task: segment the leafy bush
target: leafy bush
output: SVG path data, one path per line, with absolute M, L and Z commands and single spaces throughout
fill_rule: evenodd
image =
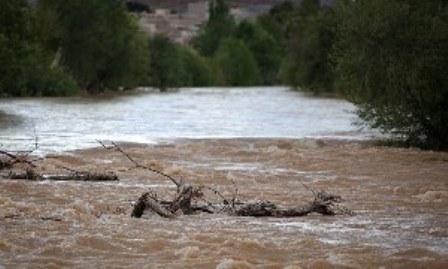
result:
M 371 126 L 379 128 L 385 133 L 393 134 L 405 140 L 408 145 L 427 146 L 439 149 L 448 149 L 448 77 L 445 69 L 448 64 L 448 13 L 447 2 L 442 0 L 366 0 L 362 1 L 343 1 L 338 8 L 337 44 L 334 55 L 338 88 L 346 94 L 348 98 L 356 104 L 359 116 Z

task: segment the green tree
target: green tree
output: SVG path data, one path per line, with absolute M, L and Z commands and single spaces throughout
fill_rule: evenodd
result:
M 209 19 L 204 27 L 198 35 L 193 41 L 195 47 L 201 55 L 208 56 L 208 57 L 212 56 L 218 48 L 222 40 L 232 35 L 235 27 L 235 22 L 233 18 L 229 13 L 229 9 L 225 1 L 226 0 L 211 0 L 209 6 Z
M 291 1 L 284 1 L 271 8 L 267 14 L 260 15 L 257 19 L 258 24 L 264 29 L 280 43 L 282 43 L 286 36 L 288 35 L 289 23 L 294 12 L 295 8 Z
M 361 1 L 345 1 L 339 5 L 338 14 L 337 44 L 334 55 L 335 65 L 339 88 L 347 94 L 348 98 L 356 104 L 359 116 L 371 126 L 379 128 L 384 132 L 404 138 L 409 145 L 425 145 L 440 149 L 448 149 L 448 77 L 446 71 L 448 60 L 448 11 L 447 2 L 442 0 L 365 0 Z
M 330 60 L 330 54 L 335 41 L 334 30 L 336 23 L 336 16 L 333 7 L 319 7 L 318 1 L 304 1 L 303 5 L 298 8 L 293 17 L 291 25 L 290 35 L 286 43 L 286 54 L 281 71 L 283 79 L 286 83 L 295 87 L 299 87 L 304 90 L 309 90 L 316 94 L 333 91 L 334 75 Z
M 77 88 L 74 80 L 60 69 L 51 67 L 51 61 L 34 40 L 31 26 L 34 24 L 32 13 L 30 8 L 25 0 L 1 0 L 0 5 L 0 92 L 2 94 L 17 96 L 40 95 L 64 95 L 74 93 Z
M 139 35 L 135 20 L 131 15 L 126 12 L 123 2 L 118 0 L 69 0 L 65 1 L 51 0 L 43 0 L 47 7 L 56 11 L 58 15 L 58 21 L 62 28 L 60 40 L 60 44 L 62 51 L 62 64 L 71 72 L 83 89 L 90 93 L 95 93 L 105 89 L 116 89 L 120 87 L 135 86 L 142 77 L 143 69 L 148 66 L 148 51 L 145 47 L 145 42 Z
M 235 35 L 236 37 L 244 42 L 250 50 L 255 59 L 260 72 L 260 74 L 263 79 L 263 84 L 271 85 L 276 83 L 281 57 L 280 45 L 274 39 L 271 35 L 257 24 L 244 20 L 237 27 Z
M 151 71 L 151 84 L 163 91 L 170 87 L 181 87 L 188 83 L 188 75 L 185 70 L 184 64 L 179 49 L 176 44 L 167 37 L 162 35 L 155 35 L 149 42 L 149 49 L 151 53 L 150 69 Z
M 211 70 L 208 61 L 191 48 L 187 46 L 180 46 L 179 50 L 185 71 L 186 75 L 186 81 L 184 82 L 184 86 L 191 86 L 195 87 L 208 86 L 213 85 L 213 78 Z
M 233 38 L 229 38 L 224 40 L 223 40 L 215 55 L 215 60 L 219 67 L 223 78 L 226 84 L 232 86 L 250 86 L 259 85 L 261 82 L 260 74 L 254 58 L 251 52 L 245 44 L 240 40 Z

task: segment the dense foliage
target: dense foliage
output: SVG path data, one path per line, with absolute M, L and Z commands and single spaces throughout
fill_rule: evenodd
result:
M 149 38 L 140 32 L 135 14 L 127 12 L 122 0 L 41 0 L 32 6 L 25 0 L 0 0 L 0 96 L 57 95 L 74 94 L 80 89 L 90 93 L 134 87 L 138 85 L 154 86 L 164 90 L 172 87 L 209 86 L 213 85 L 242 86 L 284 84 L 315 93 L 337 92 L 356 104 L 358 114 L 364 123 L 405 140 L 408 144 L 443 149 L 448 149 L 448 90 L 446 68 L 448 61 L 448 4 L 442 0 L 340 0 L 330 6 L 321 6 L 319 0 L 304 0 L 298 7 L 287 1 L 272 8 L 269 12 L 251 20 L 236 22 L 231 15 L 225 0 L 210 1 L 209 19 L 190 46 L 176 43 L 166 37 L 157 35 Z
M 242 21 L 238 26 L 235 33 L 235 37 L 243 41 L 249 50 L 249 54 L 252 54 L 255 61 L 256 68 L 258 69 L 262 79 L 262 81 L 258 80 L 254 80 L 254 83 L 261 83 L 265 85 L 271 85 L 278 82 L 278 71 L 281 60 L 281 52 L 279 44 L 270 33 L 255 23 L 247 21 Z
M 235 26 L 235 22 L 233 18 L 229 12 L 229 8 L 224 0 L 217 0 L 209 2 L 209 19 L 204 27 L 198 35 L 193 42 L 200 54 L 209 57 L 213 56 L 215 52 L 218 48 L 222 40 L 229 37 L 233 35 L 234 30 Z
M 77 80 L 80 86 L 88 92 L 96 92 L 106 89 L 116 89 L 121 86 L 133 86 L 134 83 L 138 83 L 147 64 L 143 61 L 149 57 L 144 57 L 143 53 L 147 51 L 143 39 L 138 36 L 138 29 L 131 16 L 127 13 L 122 1 L 116 0 L 69 0 L 65 1 L 51 0 L 45 0 L 40 3 L 58 14 L 58 23 L 62 29 L 59 38 L 62 53 L 61 62 Z
M 0 5 L 0 57 L 2 64 L 0 68 L 0 92 L 6 95 L 20 96 L 29 95 L 64 95 L 74 93 L 80 88 L 90 93 L 94 93 L 107 89 L 117 89 L 121 87 L 133 87 L 146 80 L 149 55 L 146 46 L 146 39 L 142 37 L 132 16 L 126 12 L 122 1 L 116 0 L 69 0 L 65 1 L 51 0 L 41 0 L 31 6 L 24 0 L 1 0 Z
M 31 28 L 30 20 L 34 17 L 32 11 L 28 6 L 26 0 L 1 0 L 0 6 L 0 95 L 26 96 L 29 95 L 63 95 L 73 93 L 76 89 L 76 85 L 73 79 L 59 68 L 50 66 L 52 59 L 45 54 L 35 41 Z
M 149 50 L 151 54 L 150 69 L 150 79 L 147 84 L 158 88 L 163 91 L 167 90 L 169 88 L 196 86 L 207 86 L 212 85 L 213 78 L 211 70 L 206 59 L 200 56 L 191 48 L 175 43 L 167 37 L 162 35 L 156 35 L 149 40 Z
M 236 86 L 251 86 L 260 84 L 261 78 L 254 58 L 247 46 L 241 41 L 233 38 L 229 38 L 222 41 L 216 53 L 215 58 L 216 62 L 220 68 L 221 76 L 225 85 Z
M 448 61 L 448 3 L 442 0 L 365 0 L 363 1 L 346 1 L 340 4 L 338 11 L 339 22 L 337 32 L 337 44 L 334 56 L 339 87 L 357 106 L 360 117 L 372 126 L 377 127 L 385 132 L 400 136 L 406 140 L 409 145 L 425 145 L 433 148 L 448 149 L 448 79 L 446 68 Z
M 318 0 L 305 0 L 300 7 L 296 9 L 289 22 L 288 34 L 285 41 L 286 56 L 283 62 L 281 73 L 283 79 L 288 85 L 305 90 L 309 90 L 316 94 L 333 91 L 334 75 L 329 58 L 334 42 L 335 13 L 332 7 L 321 7 Z

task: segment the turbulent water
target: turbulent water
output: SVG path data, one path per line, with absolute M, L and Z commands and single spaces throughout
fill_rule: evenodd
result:
M 305 204 L 314 198 L 311 190 L 323 190 L 342 196 L 344 205 L 356 212 L 355 216 L 310 216 L 279 219 L 273 218 L 236 217 L 223 214 L 204 214 L 167 219 L 149 213 L 140 219 L 131 218 L 132 204 L 148 188 L 167 198 L 174 197 L 176 189 L 172 182 L 157 174 L 137 168 L 120 152 L 98 148 L 83 149 L 89 144 L 79 135 L 67 134 L 72 148 L 78 140 L 81 149 L 62 153 L 52 153 L 33 161 L 40 173 L 67 173 L 66 167 L 80 171 L 113 171 L 119 175 L 120 181 L 107 183 L 0 180 L 0 268 L 123 268 L 429 268 L 448 268 L 448 153 L 384 147 L 372 141 L 352 138 L 362 137 L 349 125 L 348 104 L 330 99 L 311 99 L 317 112 L 327 107 L 334 112 L 325 114 L 325 119 L 337 126 L 327 126 L 315 118 L 308 128 L 278 122 L 288 132 L 283 135 L 273 125 L 264 137 L 258 132 L 255 138 L 249 138 L 253 132 L 225 134 L 223 126 L 231 123 L 214 124 L 225 138 L 179 139 L 174 134 L 163 141 L 149 144 L 121 143 L 121 148 L 141 163 L 194 185 L 212 186 L 226 197 L 236 195 L 241 200 L 264 199 L 286 207 Z M 95 130 L 107 130 L 100 121 L 94 124 L 88 120 L 94 109 L 88 110 L 84 99 L 78 104 L 71 99 L 67 103 L 67 122 L 63 126 L 77 122 L 68 119 L 78 105 L 78 118 L 86 118 L 86 124 L 92 126 L 87 137 L 95 137 Z M 60 98 L 34 101 L 30 100 L 15 100 L 2 104 L 2 109 L 27 103 L 31 111 L 58 110 Z M 301 110 L 289 104 L 276 103 L 273 90 L 258 90 L 272 102 L 272 107 L 259 110 L 260 117 L 254 115 L 252 120 L 269 117 L 269 111 L 285 115 L 287 108 Z M 49 132 L 41 136 L 41 115 L 33 114 L 40 143 L 48 151 L 62 151 L 63 134 L 57 134 L 58 140 L 50 148 Z M 9 120 L 19 115 L 21 129 L 28 127 L 24 106 L 22 111 L 6 111 Z M 16 138 L 12 133 L 20 127 L 11 126 L 1 131 L 4 145 Z M 99 104 L 98 111 L 112 105 L 111 112 L 126 105 L 112 99 Z M 192 95 L 218 95 L 217 99 L 225 99 L 223 92 L 192 91 Z M 164 137 L 153 132 L 145 136 L 142 131 L 135 136 L 150 140 Z M 204 194 L 208 202 L 218 202 L 222 199 L 211 191 Z M 182 98 L 174 94 L 144 96 L 139 98 Z M 308 130 L 294 138 L 277 138 L 290 135 L 291 130 Z M 305 97 L 281 90 L 279 95 L 290 96 L 281 100 Z M 121 97 L 122 101 L 139 102 L 137 96 Z M 47 115 L 49 124 L 63 112 Z M 114 111 L 115 120 L 124 124 L 119 111 Z M 136 118 L 132 122 L 148 114 L 133 112 Z M 229 95 L 243 93 L 237 90 Z M 258 100 L 254 93 L 252 100 Z M 190 136 L 184 133 L 178 137 Z

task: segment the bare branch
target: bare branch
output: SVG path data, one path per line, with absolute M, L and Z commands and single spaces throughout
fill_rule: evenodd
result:
M 117 150 L 121 153 L 136 166 L 136 167 L 145 169 L 154 173 L 158 174 L 171 180 L 178 188 L 182 186 L 182 184 L 180 183 L 175 179 L 171 176 L 155 169 L 149 167 L 141 164 L 136 161 L 127 153 L 120 148 L 115 142 L 111 141 L 111 143 L 114 147 Z M 101 142 L 97 140 L 105 149 L 112 149 L 111 147 L 107 147 Z
M 302 183 L 304 182 L 302 181 L 298 178 L 297 180 L 308 190 L 312 192 L 314 195 L 315 196 L 319 195 L 318 194 L 318 193 L 311 188 L 309 188 L 306 184 Z

